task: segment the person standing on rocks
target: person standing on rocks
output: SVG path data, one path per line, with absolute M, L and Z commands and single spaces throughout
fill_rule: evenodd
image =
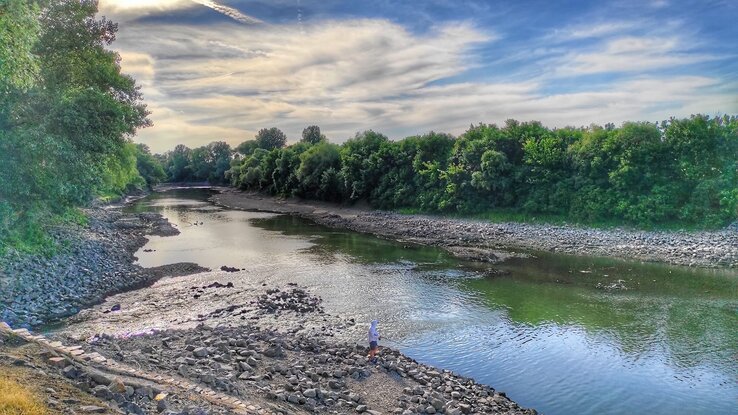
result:
M 369 358 L 372 363 L 377 363 L 377 359 L 376 354 L 378 350 L 378 342 L 381 338 L 377 328 L 378 320 L 371 320 L 371 324 L 368 333 L 368 338 L 370 350 L 369 351 Z

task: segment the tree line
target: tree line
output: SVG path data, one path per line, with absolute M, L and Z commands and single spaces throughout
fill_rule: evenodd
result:
M 246 141 L 230 151 L 226 142 L 217 142 L 192 150 L 182 145 L 159 157 L 170 181 L 203 180 L 285 197 L 289 196 L 343 203 L 366 200 L 375 208 L 448 213 L 475 214 L 498 210 L 554 217 L 578 223 L 614 223 L 649 227 L 673 224 L 710 228 L 722 226 L 738 218 L 738 118 L 731 116 L 713 117 L 697 115 L 683 119 L 673 118 L 659 123 L 627 122 L 620 126 L 550 129 L 537 122 L 507 121 L 503 127 L 492 124 L 473 125 L 459 137 L 433 132 L 394 141 L 375 131 L 365 131 L 340 145 L 329 142 L 316 125 L 306 128 L 300 141 L 288 146 L 285 134 L 277 128 L 262 129 L 253 140 Z

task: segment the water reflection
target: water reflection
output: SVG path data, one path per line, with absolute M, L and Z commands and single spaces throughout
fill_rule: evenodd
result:
M 145 248 L 157 251 L 139 253 L 141 263 L 146 266 L 190 260 L 215 269 L 225 265 L 250 269 L 246 278 L 269 274 L 275 279 L 307 285 L 325 300 L 327 311 L 363 320 L 379 316 L 388 342 L 419 360 L 452 369 L 504 390 L 515 400 L 549 414 L 592 413 L 735 413 L 738 401 L 738 277 L 733 272 L 690 269 L 595 258 L 581 258 L 535 252 L 532 258 L 514 259 L 495 268 L 503 274 L 485 278 L 490 265 L 460 261 L 439 249 L 398 243 L 358 233 L 328 229 L 297 217 L 221 209 L 208 203 L 209 192 L 187 190 L 154 195 L 130 208 L 137 211 L 154 210 L 162 212 L 183 231 L 174 238 L 153 238 Z

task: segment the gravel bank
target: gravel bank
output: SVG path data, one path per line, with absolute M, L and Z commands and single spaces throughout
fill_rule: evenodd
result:
M 403 241 L 439 246 L 462 258 L 495 262 L 500 261 L 520 250 L 545 251 L 576 255 L 597 256 L 698 267 L 738 268 L 738 231 L 735 227 L 713 232 L 673 232 L 641 231 L 621 229 L 602 230 L 569 226 L 558 226 L 512 223 L 493 223 L 481 221 L 442 218 L 419 215 L 404 215 L 388 212 L 338 206 L 325 203 L 289 199 L 285 200 L 229 189 L 221 189 L 221 193 L 212 197 L 216 203 L 231 208 L 268 211 L 300 215 L 323 225 L 374 234 Z
M 45 324 L 76 313 L 81 309 L 100 302 L 108 295 L 148 284 L 159 277 L 171 275 L 184 275 L 207 270 L 192 264 L 176 264 L 149 270 L 133 264 L 135 260 L 134 253 L 147 242 L 145 235 L 176 236 L 180 232 L 160 215 L 152 213 L 132 214 L 123 214 L 119 208 L 107 208 L 98 207 L 85 210 L 89 218 L 89 226 L 66 226 L 54 230 L 52 236 L 61 250 L 51 258 L 10 252 L 0 259 L 0 321 L 4 321 L 15 327 L 30 327 Z
M 184 296 L 203 300 L 207 295 L 210 312 L 198 314 L 198 326 L 163 318 L 172 328 L 111 335 L 97 332 L 84 347 L 113 360 L 166 376 L 176 376 L 235 397 L 268 402 L 262 406 L 275 413 L 353 414 L 535 414 L 534 410 L 521 408 L 502 393 L 464 377 L 419 363 L 393 349 L 381 348 L 377 364 L 367 361 L 367 346 L 355 339 L 364 337 L 365 326 L 323 312 L 320 299 L 294 284 L 279 288 L 265 288 L 260 283 L 219 283 L 229 276 L 219 272 L 199 275 L 217 282 L 185 287 L 185 281 L 179 281 L 177 290 Z M 108 300 L 121 300 L 121 311 L 105 314 L 106 303 L 96 307 L 98 313 L 83 318 L 82 326 L 108 327 L 112 330 L 129 327 L 135 318 L 125 319 L 125 311 L 139 304 L 151 303 L 151 292 L 158 289 L 156 285 L 145 289 L 137 298 L 134 292 Z M 88 337 L 89 331 L 80 336 L 73 323 L 71 329 L 59 333 L 65 340 Z M 244 303 L 223 308 L 218 299 L 224 295 L 240 298 Z M 90 320 L 107 320 L 106 324 L 98 325 Z M 163 291 L 173 293 L 170 287 Z M 355 341 L 341 340 L 348 337 Z

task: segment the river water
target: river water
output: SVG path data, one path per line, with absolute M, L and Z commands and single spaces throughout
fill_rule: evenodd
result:
M 283 275 L 284 281 L 303 284 L 323 299 L 326 312 L 363 321 L 379 318 L 385 344 L 396 348 L 417 360 L 451 370 L 495 387 L 522 405 L 547 414 L 738 414 L 738 274 L 730 271 L 699 270 L 598 258 L 576 257 L 539 253 L 495 266 L 458 260 L 438 248 L 405 245 L 360 233 L 326 228 L 293 216 L 225 209 L 208 202 L 209 189 L 186 189 L 154 194 L 126 208 L 130 211 L 157 211 L 165 216 L 183 232 L 176 237 L 153 237 L 137 254 L 141 265 L 148 267 L 186 261 L 217 269 L 224 265 L 255 270 L 266 267 Z M 243 278 L 259 278 L 247 272 Z M 612 289 L 613 284 L 627 289 Z

